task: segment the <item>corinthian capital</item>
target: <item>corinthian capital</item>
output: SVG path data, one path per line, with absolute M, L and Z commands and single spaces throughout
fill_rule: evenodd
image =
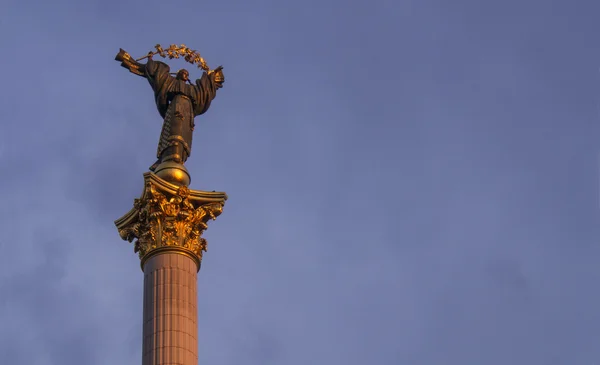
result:
M 202 236 L 203 232 L 208 228 L 207 223 L 220 215 L 227 197 L 225 193 L 191 190 L 184 186 L 178 186 L 161 179 L 150 171 L 144 174 L 145 187 L 140 198 L 134 200 L 134 207 L 126 215 L 115 221 L 121 238 L 130 242 L 134 241 L 134 251 L 140 255 L 142 269 L 146 260 L 155 254 L 166 251 L 175 251 L 189 256 L 196 262 L 199 270 L 203 254 L 207 249 L 207 242 Z

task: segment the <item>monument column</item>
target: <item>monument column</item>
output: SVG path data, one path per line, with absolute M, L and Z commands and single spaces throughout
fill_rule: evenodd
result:
M 184 164 L 191 154 L 192 140 L 196 117 L 206 112 L 225 81 L 221 65 L 212 71 L 198 52 L 183 45 L 178 46 L 174 44 L 165 49 L 157 43 L 156 50 L 136 60 L 121 48 L 114 59 L 132 73 L 146 79 L 152 88 L 157 109 L 163 120 L 156 156 L 157 160 L 144 175 L 144 188 L 140 198 L 134 200 L 134 206 L 129 212 L 115 222 L 121 238 L 134 243 L 134 252 L 139 254 L 144 275 L 142 365 L 198 365 L 197 287 L 197 275 L 207 243 L 202 234 L 207 228 L 208 221 L 220 215 L 227 197 L 226 193 L 195 190 L 188 189 L 191 178 Z M 192 83 L 188 70 L 182 69 L 173 76 L 168 65 L 163 62 L 153 60 L 153 56 L 172 59 L 181 57 L 187 62 L 204 70 L 200 78 Z M 146 64 L 138 63 L 143 59 L 147 59 Z
M 141 198 L 134 200 L 134 208 L 115 223 L 122 238 L 131 242 L 135 239 L 134 251 L 138 253 L 141 260 L 141 268 L 144 273 L 142 365 L 198 365 L 197 274 L 201 266 L 202 254 L 206 250 L 207 242 L 201 235 L 207 227 L 207 222 L 221 214 L 224 203 L 227 197 L 225 193 L 190 190 L 185 186 L 176 184 L 176 168 L 159 169 L 159 175 L 149 172 L 144 174 L 145 186 Z

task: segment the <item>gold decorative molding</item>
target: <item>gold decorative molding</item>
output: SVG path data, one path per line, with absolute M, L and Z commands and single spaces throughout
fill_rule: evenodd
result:
M 202 237 L 202 233 L 208 228 L 207 221 L 216 219 L 222 212 L 227 195 L 221 192 L 211 192 L 192 190 L 185 186 L 179 186 L 168 182 L 147 171 L 144 175 L 144 189 L 140 198 L 134 200 L 134 207 L 126 214 L 115 222 L 121 238 L 130 242 L 136 240 L 134 244 L 134 252 L 138 253 L 141 260 L 142 271 L 146 260 L 156 254 L 167 251 L 175 252 L 187 255 L 196 261 L 199 270 L 203 252 L 207 250 L 207 241 Z

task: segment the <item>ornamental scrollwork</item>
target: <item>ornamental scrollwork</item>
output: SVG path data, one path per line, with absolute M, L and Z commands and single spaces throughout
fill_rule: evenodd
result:
M 142 198 L 134 200 L 134 209 L 137 213 L 137 217 L 128 224 L 120 229 L 120 236 L 131 243 L 135 239 L 134 252 L 138 253 L 141 260 L 155 249 L 166 247 L 178 247 L 194 255 L 201 261 L 203 252 L 207 251 L 207 241 L 202 237 L 202 233 L 208 228 L 207 221 L 214 219 L 222 213 L 223 207 L 223 202 L 214 202 L 206 203 L 196 206 L 189 200 L 190 190 L 185 186 L 179 187 L 175 194 L 166 194 L 158 190 L 151 181 L 146 181 L 146 192 Z

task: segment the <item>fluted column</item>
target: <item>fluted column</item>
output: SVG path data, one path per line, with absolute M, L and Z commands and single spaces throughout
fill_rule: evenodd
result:
M 144 269 L 143 350 L 143 365 L 198 365 L 197 318 L 197 265 L 189 256 L 176 253 L 161 253 L 150 258 L 145 262 Z
M 121 238 L 130 242 L 135 241 L 133 250 L 139 254 L 144 277 L 142 365 L 198 365 L 197 314 L 197 274 L 200 269 L 203 253 L 207 248 L 207 241 L 201 236 L 207 228 L 208 221 L 220 215 L 227 197 L 226 193 L 191 190 L 186 186 L 177 185 L 163 179 L 155 174 L 149 172 L 144 174 L 145 186 L 141 197 L 134 200 L 134 207 L 126 215 L 115 221 Z

